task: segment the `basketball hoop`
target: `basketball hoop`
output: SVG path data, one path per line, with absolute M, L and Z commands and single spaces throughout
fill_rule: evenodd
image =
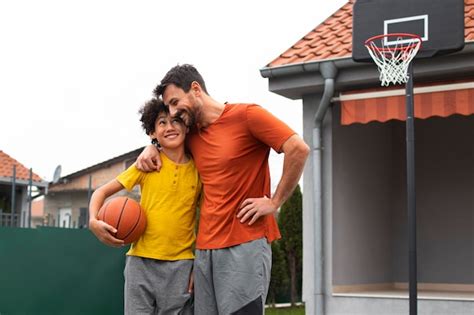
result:
M 421 46 L 421 37 L 415 34 L 399 33 L 393 33 L 389 34 L 377 35 L 366 40 L 365 45 L 368 50 L 370 55 L 378 67 L 380 74 L 381 86 L 387 86 L 391 83 L 396 84 L 406 83 L 408 79 L 408 66 L 417 53 Z

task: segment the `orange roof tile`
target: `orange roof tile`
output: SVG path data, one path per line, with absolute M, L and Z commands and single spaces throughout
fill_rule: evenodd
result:
M 13 165 L 16 165 L 16 179 L 21 180 L 29 180 L 29 169 L 11 157 L 7 154 L 0 150 L 0 177 L 13 177 Z M 38 182 L 42 182 L 43 180 L 42 178 L 33 172 L 32 177 L 33 181 Z
M 268 64 L 268 67 L 273 67 L 311 61 L 319 61 L 332 58 L 350 57 L 352 53 L 352 11 L 355 0 L 350 0 L 337 11 L 282 54 L 277 58 Z M 465 41 L 474 41 L 474 0 L 464 0 L 465 6 Z

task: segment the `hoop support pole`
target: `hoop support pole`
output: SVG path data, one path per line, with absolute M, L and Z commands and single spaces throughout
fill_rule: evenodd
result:
M 408 80 L 406 84 L 406 112 L 407 116 L 406 123 L 406 155 L 407 163 L 407 195 L 409 250 L 409 315 L 417 315 L 417 249 L 416 226 L 416 202 L 415 179 L 415 139 L 414 130 L 413 77 L 413 66 L 411 62 L 408 67 Z

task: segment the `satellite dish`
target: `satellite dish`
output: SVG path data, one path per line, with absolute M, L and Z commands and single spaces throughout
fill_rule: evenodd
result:
M 61 165 L 58 165 L 55 169 L 52 182 L 54 184 L 58 182 L 60 177 L 61 177 L 61 169 L 62 171 Z

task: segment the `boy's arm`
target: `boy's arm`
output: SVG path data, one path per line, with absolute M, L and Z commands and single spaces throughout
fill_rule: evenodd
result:
M 103 221 L 97 219 L 98 212 L 104 203 L 105 199 L 124 188 L 116 179 L 115 179 L 97 189 L 92 195 L 91 200 L 89 206 L 89 218 L 90 216 L 89 224 L 89 228 L 98 239 L 105 244 L 114 247 L 119 247 L 124 245 L 124 241 L 114 237 L 113 234 L 117 232 L 115 228 L 108 224 Z

